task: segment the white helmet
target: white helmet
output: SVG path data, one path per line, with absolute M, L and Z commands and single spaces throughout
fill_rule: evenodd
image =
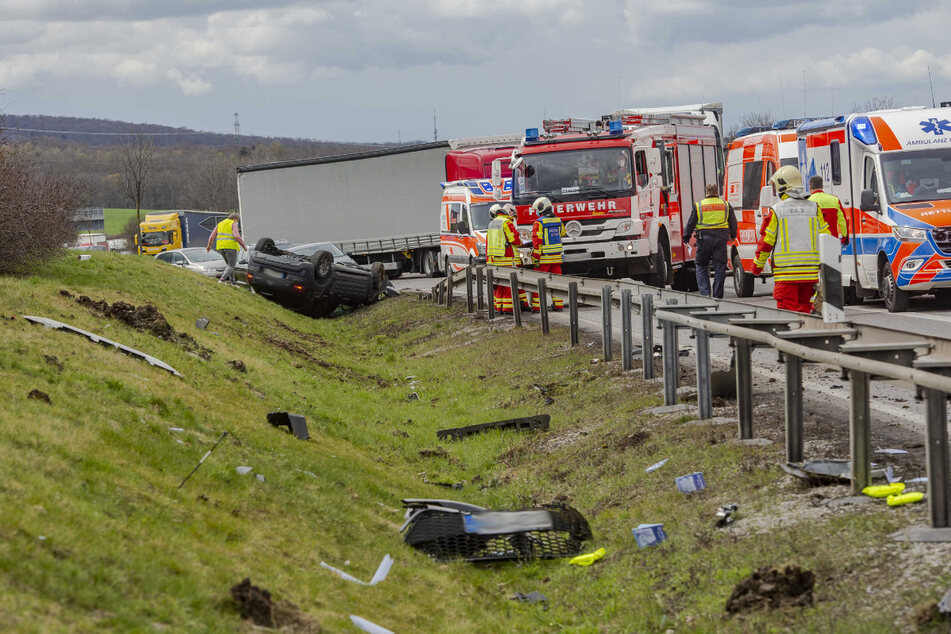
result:
M 503 213 L 513 218 L 514 218 L 516 214 L 516 208 L 514 204 L 510 203 L 506 203 L 500 207 L 502 212 Z
M 769 180 L 770 184 L 774 186 L 777 195 L 781 196 L 787 192 L 787 190 L 794 188 L 801 188 L 802 184 L 802 178 L 798 169 L 790 164 L 779 168 L 772 176 Z
M 532 205 L 532 209 L 540 216 L 550 215 L 554 213 L 552 203 L 548 197 L 538 197 Z
M 502 205 L 498 204 L 493 204 L 489 210 L 490 219 L 494 219 L 503 209 Z

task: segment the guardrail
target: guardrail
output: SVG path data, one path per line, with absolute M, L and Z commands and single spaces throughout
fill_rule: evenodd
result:
M 578 345 L 578 306 L 587 300 L 594 300 L 601 305 L 603 359 L 612 360 L 613 350 L 611 314 L 615 305 L 621 308 L 622 334 L 622 363 L 624 370 L 634 370 L 632 311 L 641 313 L 641 353 L 644 379 L 654 379 L 654 319 L 662 330 L 662 358 L 664 403 L 675 405 L 679 380 L 678 329 L 691 329 L 696 339 L 697 367 L 697 406 L 700 419 L 712 417 L 710 337 L 729 337 L 735 353 L 738 434 L 741 439 L 753 438 L 752 352 L 755 347 L 770 347 L 781 353 L 785 368 L 785 446 L 787 463 L 803 462 L 802 364 L 808 362 L 838 367 L 847 374 L 850 385 L 850 475 L 855 494 L 871 483 L 870 380 L 895 380 L 910 383 L 925 397 L 926 454 L 931 531 L 917 533 L 921 539 L 951 541 L 951 466 L 949 462 L 947 400 L 951 390 L 951 340 L 874 326 L 824 323 L 820 317 L 653 287 L 631 281 L 608 281 L 555 275 L 528 270 L 486 265 L 468 267 L 433 286 L 433 300 L 451 307 L 454 287 L 466 284 L 466 309 L 470 313 L 487 309 L 489 319 L 495 318 L 491 289 L 497 283 L 539 294 L 541 330 L 549 334 L 548 295 L 554 292 L 567 299 L 571 345 Z M 518 326 L 523 322 L 518 301 L 512 317 Z

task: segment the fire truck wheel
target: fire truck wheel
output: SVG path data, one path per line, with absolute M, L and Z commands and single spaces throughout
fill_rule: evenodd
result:
M 744 270 L 739 254 L 734 253 L 732 262 L 733 272 L 733 282 L 736 295 L 744 298 L 751 297 L 753 293 L 755 278 Z
M 659 242 L 660 249 L 652 256 L 654 259 L 655 270 L 647 275 L 645 283 L 651 286 L 662 288 L 666 286 L 670 270 L 670 260 L 668 248 L 666 242 Z
M 893 275 L 891 267 L 886 260 L 882 264 L 879 276 L 879 291 L 889 312 L 903 312 L 907 310 L 909 301 L 909 294 L 898 287 Z

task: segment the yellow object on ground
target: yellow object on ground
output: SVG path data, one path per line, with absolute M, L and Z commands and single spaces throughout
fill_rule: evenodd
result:
M 591 553 L 576 556 L 569 561 L 569 564 L 572 564 L 582 566 L 590 566 L 596 561 L 604 557 L 607 551 L 602 547 Z
M 897 506 L 921 501 L 924 497 L 924 492 L 910 492 L 905 494 L 895 495 L 889 495 L 886 501 L 889 506 Z
M 886 485 L 878 485 L 868 486 L 862 489 L 862 493 L 871 497 L 878 498 L 882 498 L 903 493 L 905 487 L 905 483 L 899 482 Z

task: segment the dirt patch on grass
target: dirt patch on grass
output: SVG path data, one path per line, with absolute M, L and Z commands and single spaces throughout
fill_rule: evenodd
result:
M 137 330 L 150 333 L 164 340 L 172 342 L 182 346 L 186 350 L 197 353 L 203 359 L 210 359 L 212 351 L 200 344 L 188 334 L 175 331 L 163 315 L 153 306 L 149 304 L 137 306 L 121 301 L 110 304 L 103 300 L 94 300 L 82 294 L 75 301 L 96 314 L 106 317 L 116 319 Z
M 272 323 L 281 329 L 292 334 L 296 339 L 303 340 L 316 344 L 320 346 L 325 346 L 330 345 L 319 334 L 307 333 L 294 328 L 278 320 L 273 320 Z
M 283 632 L 316 633 L 323 631 L 320 625 L 301 613 L 295 605 L 286 601 L 273 601 L 268 590 L 252 585 L 249 578 L 245 578 L 241 583 L 237 584 L 230 589 L 230 593 L 242 617 L 249 620 L 259 626 L 278 628 Z
M 269 334 L 265 339 L 267 343 L 325 369 L 332 369 L 341 372 L 342 376 L 338 377 L 341 382 L 355 379 L 367 382 L 374 382 L 380 387 L 387 387 L 391 386 L 391 381 L 377 375 L 356 373 L 351 369 L 332 362 L 317 358 L 300 343 L 279 338 Z
M 751 576 L 737 583 L 726 605 L 726 611 L 731 614 L 763 610 L 772 610 L 790 607 L 805 607 L 813 604 L 814 573 L 794 565 L 787 565 L 781 568 L 771 567 L 763 567 L 753 572 Z
M 636 447 L 640 445 L 650 438 L 650 433 L 643 430 L 641 430 L 621 437 L 615 440 L 613 447 L 619 451 L 624 451 Z

